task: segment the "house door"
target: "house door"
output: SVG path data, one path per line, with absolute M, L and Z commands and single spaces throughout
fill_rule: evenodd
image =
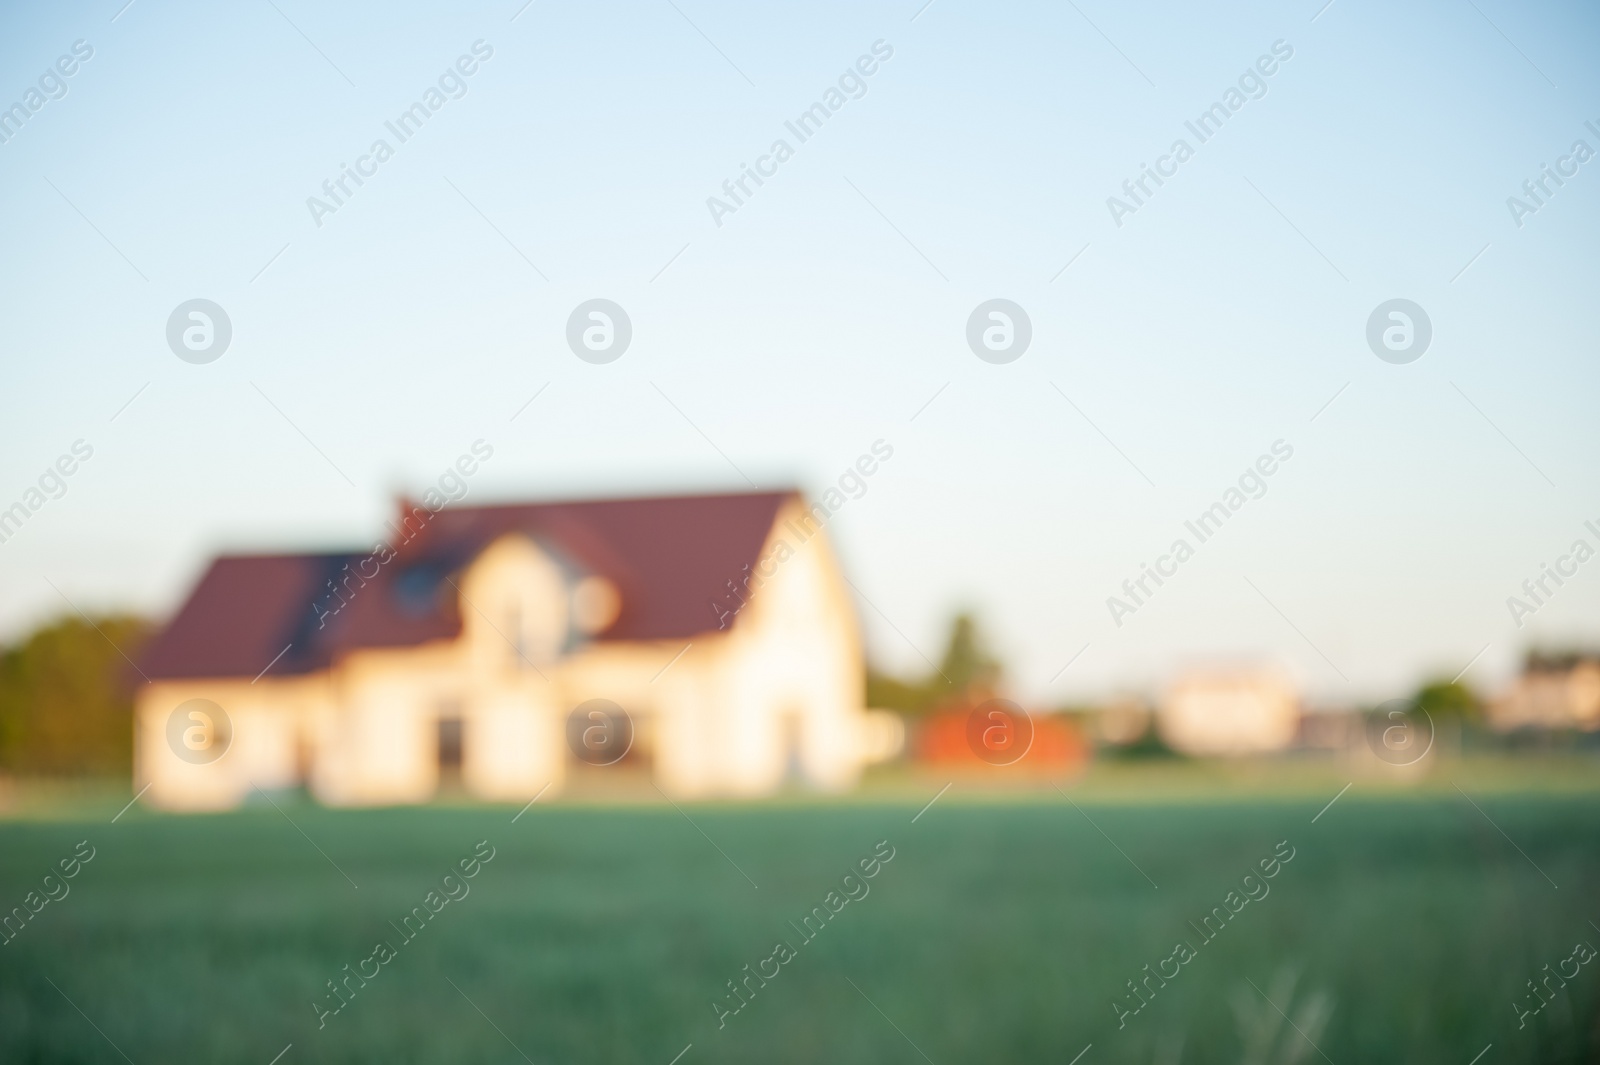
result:
M 458 715 L 440 716 L 437 722 L 437 766 L 440 789 L 452 789 L 460 786 L 463 760 L 464 728 L 462 718 Z

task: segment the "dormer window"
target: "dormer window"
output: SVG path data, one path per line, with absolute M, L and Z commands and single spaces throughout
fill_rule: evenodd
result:
M 615 584 L 604 577 L 591 575 L 583 578 L 575 584 L 572 595 L 572 609 L 574 626 L 585 635 L 594 635 L 605 631 L 615 622 L 621 610 L 621 596 Z

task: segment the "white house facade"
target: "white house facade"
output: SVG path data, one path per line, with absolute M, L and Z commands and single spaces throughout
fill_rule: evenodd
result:
M 302 786 L 330 806 L 426 802 L 447 785 L 486 800 L 516 802 L 562 791 L 574 774 L 612 763 L 646 774 L 663 793 L 676 798 L 764 796 L 789 785 L 834 792 L 850 787 L 875 751 L 865 708 L 861 640 L 845 582 L 815 513 L 797 493 L 753 493 L 425 510 L 407 505 L 390 541 L 366 553 L 218 558 L 145 658 L 146 684 L 136 700 L 135 784 L 153 804 L 174 809 L 228 809 L 262 792 Z

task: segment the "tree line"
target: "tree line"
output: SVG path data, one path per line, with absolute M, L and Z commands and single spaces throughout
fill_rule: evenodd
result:
M 13 644 L 0 649 L 0 772 L 18 775 L 128 775 L 132 770 L 133 690 L 140 677 L 132 663 L 154 629 L 148 620 L 120 613 L 88 621 L 75 615 L 50 622 Z

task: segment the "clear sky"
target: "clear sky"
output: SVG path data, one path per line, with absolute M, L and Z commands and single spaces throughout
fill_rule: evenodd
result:
M 952 610 L 976 607 L 1027 698 L 1053 702 L 1157 687 L 1185 666 L 1214 661 L 1276 661 L 1322 701 L 1392 698 L 1426 674 L 1461 670 L 1492 690 L 1530 643 L 1600 642 L 1600 560 L 1580 565 L 1518 629 L 1505 602 L 1580 537 L 1600 549 L 1596 417 L 1600 163 L 1570 157 L 1575 140 L 1600 152 L 1595 8 L 1568 2 L 1318 0 L 1226 6 L 963 2 L 739 4 L 716 0 L 365 6 L 258 0 L 229 5 L 112 0 L 80 5 L 7 5 L 0 34 L 0 105 L 23 104 L 0 148 L 0 509 L 18 502 L 79 439 L 94 451 L 0 548 L 0 636 L 69 609 L 171 611 L 215 551 L 371 544 L 398 490 L 419 491 L 480 438 L 495 454 L 471 480 L 470 501 L 797 484 L 817 493 L 881 438 L 895 453 L 831 522 L 877 662 L 909 671 L 937 653 Z M 634 338 L 613 363 L 581 361 L 566 345 L 567 316 L 592 297 L 625 307 Z M 1420 360 L 1390 364 L 1368 347 L 1368 315 L 1396 297 L 1422 306 L 1433 336 Z M 1025 309 L 1033 339 L 1015 362 L 981 361 L 967 344 L 967 317 L 995 297 Z M 233 339 L 215 362 L 181 361 L 166 340 L 173 309 L 199 297 L 225 309 Z M 1292 454 L 1205 544 L 1184 528 L 1281 439 Z M 1106 602 L 1182 536 L 1195 551 L 1118 626 Z M 804 143 L 787 128 L 878 43 L 893 55 L 846 79 L 838 107 Z M 782 138 L 793 151 L 729 213 L 706 204 Z M 1577 171 L 1516 219 L 1506 201 L 1564 156 Z M 445 77 L 440 105 L 404 143 L 385 127 Z M 1240 104 L 1203 143 L 1186 127 L 1246 76 Z M 307 205 L 345 165 L 373 170 L 328 213 Z M 1147 164 L 1176 170 L 1132 199 L 1121 188 Z M 382 138 L 393 156 L 358 164 Z

